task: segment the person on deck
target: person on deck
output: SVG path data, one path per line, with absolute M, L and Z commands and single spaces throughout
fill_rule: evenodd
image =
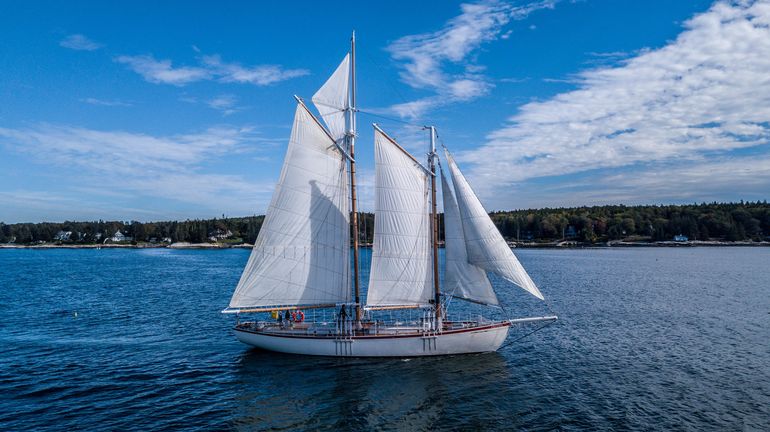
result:
M 288 327 L 289 326 L 293 326 L 291 322 L 291 314 L 289 310 L 286 310 L 285 312 L 284 319 Z
M 341 307 L 339 314 L 339 319 L 342 331 L 343 330 L 344 331 L 347 318 L 347 314 L 346 307 L 344 304 Z

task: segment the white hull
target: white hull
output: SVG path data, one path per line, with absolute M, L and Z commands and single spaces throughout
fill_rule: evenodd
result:
M 456 329 L 428 335 L 412 332 L 405 334 L 347 336 L 348 337 L 314 335 L 280 334 L 236 327 L 235 333 L 240 342 L 263 349 L 283 353 L 322 356 L 365 357 L 406 357 L 429 356 L 489 352 L 496 351 L 506 339 L 510 325 L 509 321 L 496 323 L 472 328 Z

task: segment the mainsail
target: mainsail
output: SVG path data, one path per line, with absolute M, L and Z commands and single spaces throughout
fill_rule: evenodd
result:
M 442 168 L 441 173 L 444 213 L 445 249 L 445 260 L 444 293 L 458 298 L 490 305 L 499 305 L 498 299 L 484 270 L 468 262 L 468 257 L 459 208 L 453 191 L 446 178 Z
M 286 156 L 280 177 L 253 250 L 229 305 L 232 309 L 286 305 L 316 305 L 349 302 L 351 298 L 349 257 L 350 249 L 349 204 L 346 159 L 327 132 L 301 102 L 297 108 Z
M 427 305 L 433 298 L 432 251 L 430 213 L 430 174 L 408 153 L 380 130 L 375 129 L 375 216 L 374 239 L 369 283 L 366 303 L 368 307 Z
M 348 129 L 346 122 L 346 111 L 350 104 L 348 91 L 350 80 L 350 54 L 347 54 L 335 71 L 321 88 L 313 95 L 312 100 L 335 140 L 339 140 L 344 137 Z
M 451 156 L 447 151 L 446 156 L 456 196 L 469 263 L 499 276 L 519 286 L 541 300 L 545 298 L 515 256 L 490 218 Z

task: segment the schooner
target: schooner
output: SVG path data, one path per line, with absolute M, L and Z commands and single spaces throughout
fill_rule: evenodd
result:
M 449 320 L 443 298 L 456 298 L 484 305 L 500 306 L 486 272 L 494 273 L 543 301 L 543 296 L 494 225 L 449 152 L 445 149 L 445 160 L 449 176 L 439 167 L 435 127 L 428 127 L 431 147 L 425 166 L 374 123 L 375 175 L 375 222 L 370 274 L 365 303 L 361 299 L 355 158 L 356 114 L 355 34 L 349 51 L 330 78 L 311 98 L 324 123 L 313 114 L 303 100 L 298 97 L 291 135 L 281 173 L 256 242 L 228 307 L 223 313 L 273 313 L 274 319 L 238 322 L 234 332 L 240 341 L 262 349 L 293 354 L 370 357 L 426 356 L 496 351 L 503 344 L 513 323 L 556 320 L 555 316 L 497 320 Z M 437 182 L 440 175 L 444 211 L 445 259 L 444 284 L 440 286 L 438 244 Z M 417 309 L 423 314 L 418 321 L 388 323 L 371 318 L 375 310 Z M 338 318 L 327 322 L 305 320 L 303 309 L 330 308 Z M 282 321 L 284 312 L 292 317 Z

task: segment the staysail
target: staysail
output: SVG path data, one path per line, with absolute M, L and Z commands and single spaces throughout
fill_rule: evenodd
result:
M 313 95 L 312 100 L 335 140 L 340 140 L 347 133 L 346 115 L 346 111 L 350 105 L 349 97 L 350 69 L 350 54 L 347 54 L 335 71 L 321 88 Z
M 376 127 L 375 134 L 375 225 L 370 277 L 366 302 L 368 307 L 409 306 L 428 304 L 433 298 L 432 253 L 430 213 L 430 174 L 410 155 L 394 141 Z
M 447 151 L 446 156 L 453 183 L 459 210 L 469 263 L 495 274 L 517 285 L 541 300 L 545 298 L 515 256 L 490 218 L 451 156 Z
M 445 263 L 444 292 L 454 297 L 490 305 L 499 305 L 498 299 L 484 270 L 468 262 L 468 257 L 459 208 L 453 191 L 446 178 L 442 168 L 441 173 L 444 214 L 445 250 Z
M 229 305 L 230 309 L 277 306 L 301 306 L 350 302 L 349 221 L 348 177 L 345 157 L 326 131 L 301 102 L 297 107 L 290 140 L 280 177 L 253 250 Z

